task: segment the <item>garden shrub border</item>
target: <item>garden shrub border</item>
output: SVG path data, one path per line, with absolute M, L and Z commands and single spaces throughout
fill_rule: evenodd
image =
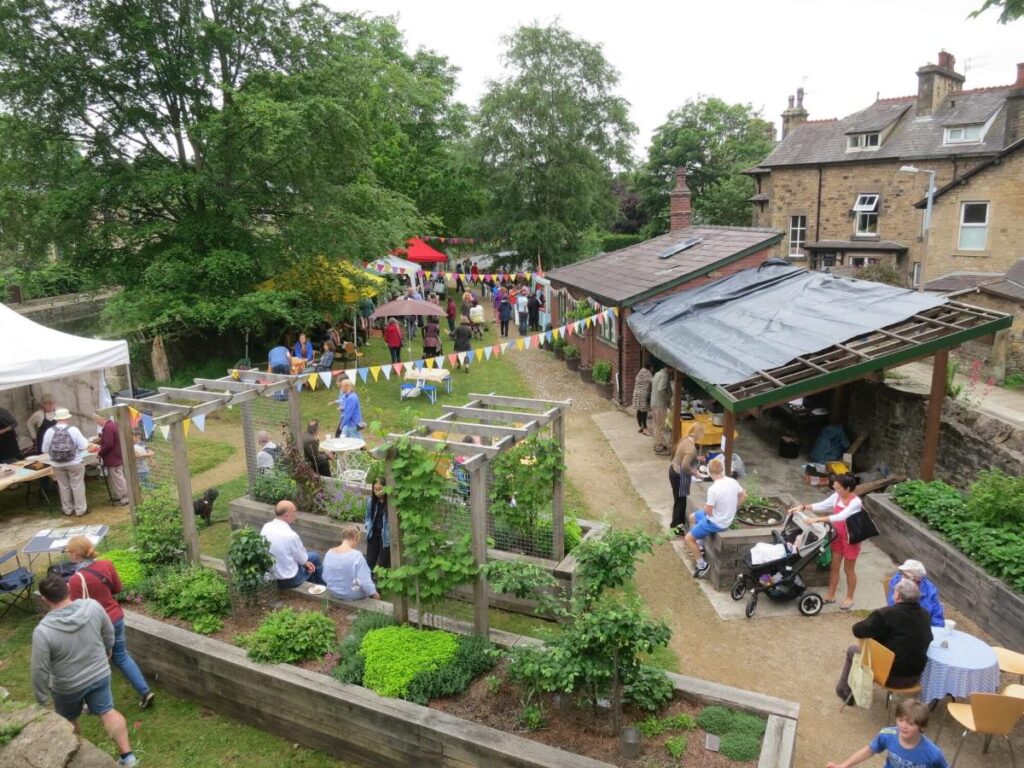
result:
M 1000 580 L 990 575 L 959 550 L 922 522 L 903 510 L 888 494 L 870 494 L 863 499 L 881 534 L 872 541 L 898 563 L 912 557 L 926 564 L 930 580 L 938 587 L 942 599 L 963 608 L 971 607 L 970 617 L 978 626 L 1001 643 L 1013 647 L 1024 634 L 1024 599 Z

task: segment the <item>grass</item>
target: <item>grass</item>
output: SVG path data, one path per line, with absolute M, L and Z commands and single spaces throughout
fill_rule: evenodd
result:
M 187 440 L 189 465 L 190 473 L 193 477 L 201 473 L 209 470 L 219 465 L 236 453 L 236 447 L 225 442 L 214 441 L 203 437 L 197 437 L 193 431 Z
M 1024 388 L 1024 374 L 1016 373 L 1006 376 L 1003 385 L 1005 389 L 1015 390 Z

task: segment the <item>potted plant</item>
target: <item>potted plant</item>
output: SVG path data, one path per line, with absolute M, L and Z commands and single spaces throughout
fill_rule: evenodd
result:
M 563 338 L 552 339 L 551 347 L 557 359 L 564 360 L 564 350 L 566 343 Z
M 578 370 L 580 376 L 581 382 L 590 384 L 593 381 L 591 372 L 593 367 L 581 364 Z
M 574 371 L 579 371 L 581 361 L 579 348 L 573 345 L 566 345 L 563 349 L 563 356 L 569 370 Z
M 606 361 L 596 361 L 591 371 L 591 375 L 596 388 L 599 394 L 604 397 L 610 399 L 612 396 L 612 382 L 611 384 L 612 369 L 611 364 Z

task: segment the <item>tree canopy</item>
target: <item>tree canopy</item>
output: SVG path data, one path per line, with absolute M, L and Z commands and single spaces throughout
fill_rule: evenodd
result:
M 694 222 L 722 225 L 750 225 L 751 209 L 747 200 L 753 193 L 753 181 L 739 172 L 768 156 L 773 147 L 772 128 L 750 105 L 737 104 L 731 105 L 716 97 L 700 97 L 669 113 L 667 121 L 656 129 L 645 165 L 637 172 L 635 185 L 641 200 L 641 206 L 650 219 L 649 234 L 657 234 L 668 230 L 669 193 L 673 187 L 676 168 L 686 166 L 687 184 L 693 195 Z
M 1010 22 L 1024 17 L 1024 0 L 985 0 L 982 6 L 978 9 L 970 14 L 972 18 L 977 17 L 991 8 L 996 8 L 1000 13 L 998 21 L 1002 24 L 1006 24 Z
M 578 39 L 556 24 L 544 27 L 524 26 L 505 39 L 507 76 L 489 84 L 476 117 L 476 146 L 482 165 L 483 182 L 490 195 L 489 214 L 481 223 L 484 231 L 507 242 L 519 259 L 539 264 L 546 269 L 574 260 L 586 246 L 588 231 L 613 223 L 617 207 L 611 186 L 614 170 L 630 164 L 630 141 L 637 128 L 629 120 L 627 102 L 613 93 L 619 76 L 606 60 L 599 46 Z

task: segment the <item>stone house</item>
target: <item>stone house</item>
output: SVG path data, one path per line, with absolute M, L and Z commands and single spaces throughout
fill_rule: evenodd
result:
M 1009 210 L 1021 208 L 1021 158 L 1004 154 L 1024 136 L 1024 64 L 1020 65 L 1013 85 L 964 90 L 965 76 L 955 71 L 955 58 L 943 50 L 935 63 L 919 68 L 917 95 L 882 99 L 842 119 L 810 121 L 800 88 L 782 115 L 781 141 L 757 167 L 746 170 L 756 181 L 753 225 L 784 230 L 777 255 L 792 260 L 807 260 L 809 268 L 847 272 L 873 263 L 894 266 L 914 287 L 954 269 L 1004 271 L 1020 255 L 1021 225 L 1009 222 Z M 955 215 L 939 227 L 926 227 L 924 207 L 931 171 L 936 189 L 953 189 L 983 164 L 987 169 L 975 185 L 978 194 L 993 195 L 956 206 Z
M 676 176 L 676 187 L 670 194 L 670 232 L 634 245 L 552 270 L 547 275 L 553 292 L 550 309 L 552 326 L 557 327 L 572 319 L 569 315 L 576 301 L 590 299 L 604 306 L 618 308 L 614 323 L 595 324 L 581 335 L 571 337 L 571 343 L 579 347 L 582 366 L 589 368 L 599 359 L 611 364 L 615 400 L 625 406 L 631 402 L 633 386 L 643 358 L 643 350 L 626 323 L 632 307 L 641 302 L 673 294 L 760 264 L 772 255 L 783 235 L 780 229 L 692 225 L 691 216 L 691 194 L 686 185 L 686 169 L 678 169 Z

